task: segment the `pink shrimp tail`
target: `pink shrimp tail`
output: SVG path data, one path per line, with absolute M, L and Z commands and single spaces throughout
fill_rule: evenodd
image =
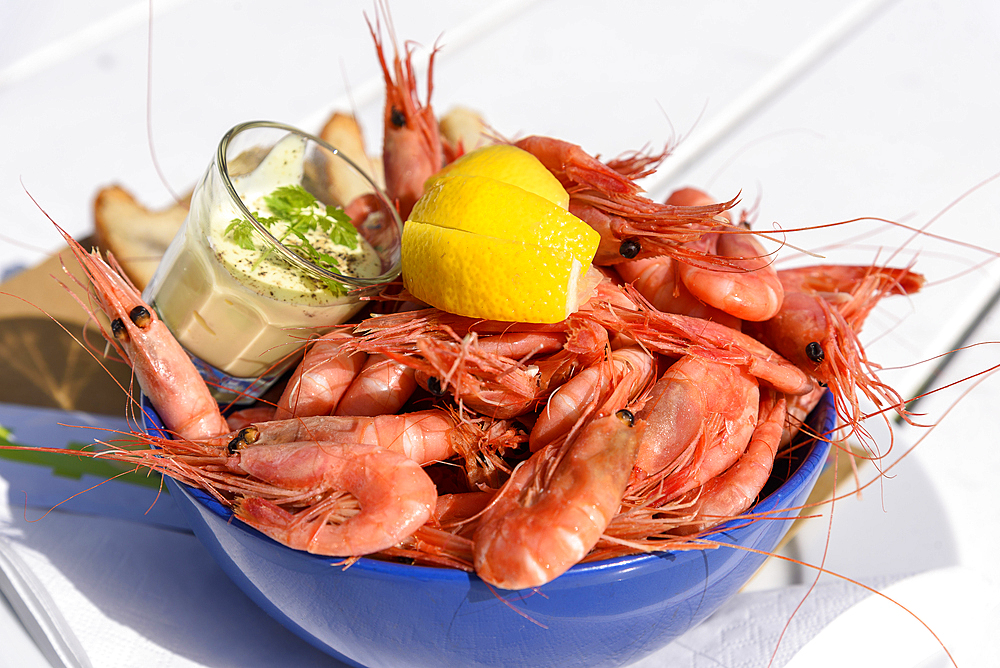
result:
M 436 486 L 419 465 L 404 455 L 375 446 L 356 445 L 346 446 L 322 442 L 301 442 L 248 447 L 239 450 L 230 459 L 229 466 L 271 484 L 299 492 L 301 498 L 312 504 L 293 514 L 267 501 L 249 495 L 238 502 L 235 508 L 237 516 L 264 533 L 293 548 L 331 556 L 354 556 L 368 554 L 391 547 L 410 535 L 429 519 L 437 496 Z M 354 496 L 361 508 L 360 512 L 346 515 L 339 524 L 328 521 L 338 513 L 337 506 L 342 491 Z
M 784 293 L 783 288 L 768 254 L 758 241 L 741 227 L 738 231 L 712 232 L 687 245 L 694 250 L 726 259 L 723 266 L 707 266 L 703 263 L 681 259 L 676 272 L 690 294 L 705 304 L 740 320 L 762 321 L 773 317 L 780 308 Z M 666 201 L 667 205 L 690 206 L 711 206 L 717 202 L 704 191 L 688 187 L 674 192 Z M 730 211 L 725 211 L 722 215 L 730 220 Z
M 863 265 L 820 265 L 784 270 L 777 273 L 785 291 L 796 291 L 820 296 L 834 304 L 844 319 L 856 333 L 860 331 L 866 318 L 882 298 L 893 295 L 909 295 L 917 293 L 925 284 L 925 277 L 907 268 L 878 267 Z

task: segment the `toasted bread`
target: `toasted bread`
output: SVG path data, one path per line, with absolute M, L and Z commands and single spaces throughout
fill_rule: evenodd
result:
M 368 174 L 380 188 L 384 188 L 384 179 L 381 159 L 370 156 L 366 153 L 362 132 L 354 116 L 338 112 L 332 115 L 322 129 L 319 136 L 338 150 Z M 329 161 L 326 166 L 326 184 L 333 203 L 345 207 L 360 195 L 372 192 L 371 184 L 343 163 L 336 161 Z
M 129 278 L 141 291 L 151 279 L 166 249 L 183 223 L 188 211 L 190 195 L 181 202 L 160 211 L 153 211 L 139 204 L 131 194 L 119 186 L 115 185 L 100 190 L 94 202 L 95 227 L 98 245 L 106 251 L 110 251 L 125 271 Z
M 439 119 L 439 129 L 445 142 L 451 146 L 458 156 L 484 146 L 493 144 L 498 142 L 480 113 L 466 107 L 456 106 L 451 109 Z

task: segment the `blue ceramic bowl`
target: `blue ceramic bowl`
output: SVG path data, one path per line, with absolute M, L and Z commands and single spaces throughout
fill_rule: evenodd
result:
M 289 549 L 233 518 L 232 513 L 203 492 L 168 480 L 170 491 L 198 537 L 232 580 L 271 616 L 312 645 L 351 665 L 375 667 L 422 666 L 620 666 L 636 661 L 662 647 L 709 616 L 751 578 L 767 557 L 746 550 L 725 548 L 647 554 L 578 565 L 554 581 L 536 589 L 513 592 L 493 589 L 474 575 L 460 571 L 361 559 L 345 570 L 335 560 Z M 779 512 L 803 504 L 821 473 L 830 445 L 817 441 L 802 449 L 787 480 L 754 507 L 754 512 L 794 518 L 796 511 Z M 722 526 L 712 539 L 766 552 L 775 550 L 792 522 L 769 519 L 751 523 L 734 521 Z M 821 433 L 833 428 L 834 412 L 829 392 L 810 417 L 810 424 Z M 147 429 L 162 428 L 151 409 Z

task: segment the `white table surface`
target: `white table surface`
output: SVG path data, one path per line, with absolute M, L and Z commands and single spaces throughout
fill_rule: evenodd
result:
M 999 6 L 986 0 L 947 3 L 925 0 L 806 3 L 791 0 L 702 2 L 529 0 L 395 2 L 391 9 L 398 37 L 416 42 L 422 91 L 427 47 L 439 42 L 433 102 L 439 113 L 459 104 L 476 108 L 504 135 L 546 134 L 571 141 L 608 158 L 631 149 L 678 144 L 676 152 L 645 185 L 658 198 L 683 185 L 697 185 L 725 199 L 741 192 L 744 206 L 755 208 L 757 224 L 796 228 L 870 216 L 924 226 L 941 237 L 912 236 L 906 229 L 869 219 L 821 231 L 788 234 L 787 242 L 841 263 L 915 263 L 930 279 L 923 293 L 886 302 L 870 319 L 863 336 L 871 357 L 886 367 L 885 378 L 909 397 L 932 371 L 931 357 L 947 351 L 1000 285 L 1000 180 L 972 189 L 1000 171 Z M 0 7 L 0 269 L 34 265 L 61 244 L 55 232 L 27 194 L 74 236 L 92 232 L 92 200 L 99 187 L 119 182 L 150 207 L 164 206 L 201 176 L 220 136 L 237 121 L 277 119 L 315 132 L 332 110 L 356 110 L 372 151 L 381 146 L 382 81 L 363 14 L 374 15 L 372 2 L 154 1 L 151 40 L 148 3 L 123 0 L 8 0 Z M 814 519 L 792 544 L 791 553 L 843 575 L 869 583 L 952 566 L 997 585 L 1000 524 L 994 512 L 994 477 L 1000 463 L 992 428 L 1000 381 L 990 377 L 967 394 L 951 387 L 920 404 L 937 429 L 898 429 L 894 456 L 923 437 L 916 449 L 879 483 L 835 505 L 833 521 Z M 13 616 L 0 604 L 0 666 L 47 666 Z M 1000 363 L 1000 344 L 973 347 L 958 354 L 942 378 L 957 379 Z M 754 582 L 757 593 L 813 580 L 810 569 L 772 566 Z M 890 648 L 904 637 L 877 629 L 850 642 Z M 994 315 L 975 329 L 972 341 L 1000 340 L 1000 320 Z M 228 665 L 225 661 L 200 656 L 198 665 Z M 787 247 L 779 257 L 804 262 Z

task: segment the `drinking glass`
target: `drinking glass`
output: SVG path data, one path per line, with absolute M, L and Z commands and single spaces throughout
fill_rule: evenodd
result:
M 399 276 L 402 223 L 397 211 L 365 169 L 319 138 L 278 122 L 258 121 L 239 124 L 225 134 L 207 171 L 193 192 L 189 213 L 143 295 L 189 354 L 218 400 L 245 405 L 261 395 L 299 358 L 306 342 L 349 320 L 363 306 L 362 297 L 374 293 Z M 335 254 L 343 252 L 327 237 L 305 243 L 293 232 L 264 224 L 276 217 L 261 208 L 281 187 L 307 191 L 317 201 L 311 212 L 324 212 L 326 206 L 342 208 L 356 230 L 359 246 L 368 252 L 335 266 L 306 252 L 309 246 Z

